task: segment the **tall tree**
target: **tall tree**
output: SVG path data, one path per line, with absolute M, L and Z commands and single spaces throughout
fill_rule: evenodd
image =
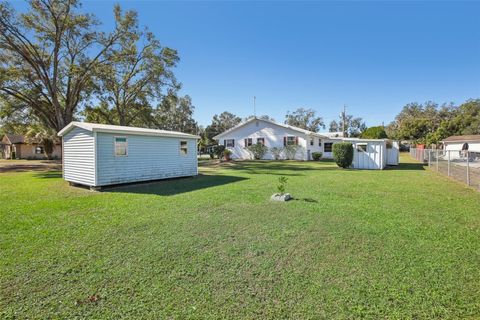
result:
M 141 31 L 139 28 L 136 13 L 123 17 L 120 7 L 116 5 L 114 10 L 117 23 L 125 24 L 126 33 L 119 38 L 117 43 L 106 51 L 104 57 L 110 62 L 99 67 L 95 79 L 95 97 L 100 101 L 99 105 L 93 108 L 88 107 L 85 111 L 87 119 L 91 113 L 101 122 L 126 126 L 134 124 L 148 127 L 152 123 L 139 123 L 139 119 L 148 120 L 153 110 L 150 104 L 160 100 L 163 89 L 174 90 L 179 88 L 171 69 L 176 66 L 179 59 L 177 51 L 167 47 L 163 47 L 149 30 Z M 126 17 L 132 21 L 125 21 Z
M 330 122 L 329 131 L 332 132 L 338 132 L 343 131 L 345 137 L 357 137 L 367 128 L 365 123 L 362 118 L 358 117 L 354 118 L 353 115 L 349 115 L 344 112 L 342 112 L 339 117 L 339 121 L 334 120 Z
M 291 113 L 288 110 L 285 120 L 285 124 L 305 129 L 310 131 L 317 132 L 322 128 L 326 128 L 322 117 L 317 116 L 316 112 L 312 109 L 299 108 Z
M 213 141 L 213 137 L 239 124 L 242 120 L 241 118 L 229 112 L 225 111 L 219 115 L 215 114 L 210 125 L 205 128 L 205 133 L 209 141 L 211 142 Z
M 7 3 L 0 3 L 0 98 L 6 100 L 8 105 L 18 105 L 18 108 L 28 108 L 46 126 L 58 131 L 71 121 L 92 90 L 92 75 L 102 65 L 109 63 L 104 57 L 105 53 L 117 43 L 119 39 L 127 35 L 130 28 L 135 21 L 133 12 L 128 12 L 121 19 L 117 19 L 114 31 L 108 34 L 97 31 L 99 23 L 92 15 L 78 12 L 79 4 L 78 0 L 30 0 L 30 12 L 18 15 Z
M 154 122 L 155 120 L 155 126 L 161 129 L 177 131 L 194 134 L 199 134 L 199 128 L 197 123 L 193 118 L 193 113 L 195 108 L 192 104 L 192 100 L 188 95 L 181 97 L 178 96 L 174 93 L 170 93 L 162 99 L 162 101 L 155 111 Z

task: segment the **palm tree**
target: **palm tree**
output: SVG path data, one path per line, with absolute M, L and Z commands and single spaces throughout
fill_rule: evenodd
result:
M 29 126 L 26 136 L 27 142 L 42 145 L 44 149 L 44 152 L 48 159 L 51 159 L 55 144 L 58 142 L 58 138 L 56 134 L 55 130 L 43 126 L 38 124 L 33 124 Z

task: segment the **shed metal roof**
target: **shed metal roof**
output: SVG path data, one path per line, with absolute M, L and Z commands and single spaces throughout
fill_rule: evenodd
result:
M 69 124 L 59 132 L 58 131 L 58 136 L 63 136 L 75 127 L 81 128 L 93 132 L 104 132 L 109 133 L 130 134 L 152 136 L 159 136 L 172 137 L 183 138 L 200 139 L 200 136 L 175 131 L 171 131 L 154 129 L 135 127 L 121 126 L 101 124 L 84 122 L 72 122 Z

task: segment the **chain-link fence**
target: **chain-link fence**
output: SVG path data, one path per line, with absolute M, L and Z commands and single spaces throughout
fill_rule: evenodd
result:
M 430 149 L 423 149 L 411 148 L 410 153 L 411 157 L 428 165 L 431 169 L 441 173 L 475 188 L 480 189 L 480 152 L 446 150 Z

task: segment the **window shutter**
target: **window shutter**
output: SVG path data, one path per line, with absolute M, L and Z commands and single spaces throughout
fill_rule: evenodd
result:
M 224 145 L 226 148 L 226 140 L 224 138 Z
M 248 145 L 248 141 L 245 137 L 244 142 L 244 146 L 247 147 Z
M 298 145 L 299 140 L 297 135 L 295 138 L 295 144 Z
M 287 139 L 286 135 L 283 139 L 283 145 L 286 146 L 287 144 Z
M 235 147 L 235 139 L 232 139 L 232 147 Z

